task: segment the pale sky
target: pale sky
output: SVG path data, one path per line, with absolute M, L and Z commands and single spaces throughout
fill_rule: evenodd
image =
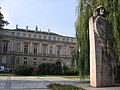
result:
M 30 30 L 34 30 L 36 25 L 37 25 L 40 30 L 41 28 L 41 31 L 47 31 L 49 28 L 51 32 L 54 32 L 62 35 L 71 36 L 75 36 L 75 25 L 74 27 L 77 15 L 76 17 L 76 12 L 77 0 L 0 0 L 0 3 L 1 11 L 3 14 L 5 18 L 5 20 L 9 21 L 10 24 L 6 27 L 4 28 L 6 28 L 14 29 L 17 23 L 19 28 L 25 29 L 27 25 Z

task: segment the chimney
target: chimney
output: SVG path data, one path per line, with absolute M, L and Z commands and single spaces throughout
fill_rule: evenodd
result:
M 26 30 L 28 30 L 28 26 L 26 26 Z
M 16 24 L 16 29 L 18 29 L 18 24 Z
M 35 30 L 38 31 L 38 26 L 37 27 L 36 25 Z
M 48 29 L 48 35 L 50 33 L 50 29 Z
M 41 28 L 40 31 L 41 33 Z

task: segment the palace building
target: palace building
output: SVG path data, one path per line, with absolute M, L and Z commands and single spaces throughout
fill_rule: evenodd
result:
M 51 33 L 49 28 L 48 31 L 49 32 L 38 31 L 38 29 L 36 26 L 36 30 L 28 30 L 28 26 L 26 29 L 18 29 L 20 28 L 12 29 L 0 29 L 0 65 L 5 66 L 12 68 L 19 65 L 30 65 L 34 67 L 35 67 L 41 64 L 42 63 L 53 63 L 58 64 L 65 65 L 69 67 L 71 66 L 72 52 L 76 47 L 76 39 L 75 37 L 71 37 L 60 35 L 52 32 Z

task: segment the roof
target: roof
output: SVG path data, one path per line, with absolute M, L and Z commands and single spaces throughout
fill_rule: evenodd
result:
M 52 35 L 54 35 L 63 37 L 74 38 L 76 37 L 73 37 L 60 35 L 56 33 L 50 32 L 41 31 L 29 30 L 25 29 L 21 29 L 17 28 L 19 29 L 2 29 L 5 30 L 16 31 L 20 30 L 18 31 L 29 32 L 41 34 Z

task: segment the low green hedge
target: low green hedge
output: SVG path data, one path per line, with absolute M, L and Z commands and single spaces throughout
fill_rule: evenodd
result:
M 66 85 L 56 84 L 52 83 L 54 84 L 48 84 L 50 85 L 46 86 L 52 90 L 86 90 L 80 87 L 78 87 L 71 85 Z
M 33 71 L 33 68 L 30 66 L 18 66 L 13 69 L 13 73 L 17 75 L 31 75 Z
M 78 71 L 77 71 L 73 69 L 68 68 L 67 66 L 63 66 L 57 65 L 53 63 L 43 63 L 39 65 L 33 72 L 33 74 L 40 75 L 78 75 Z
M 57 65 L 53 63 L 44 63 L 40 64 L 37 68 L 34 68 L 30 66 L 24 65 L 26 66 L 16 66 L 13 70 L 13 74 L 18 75 L 78 75 L 79 72 L 78 71 L 67 67 L 68 66 L 63 66 Z

